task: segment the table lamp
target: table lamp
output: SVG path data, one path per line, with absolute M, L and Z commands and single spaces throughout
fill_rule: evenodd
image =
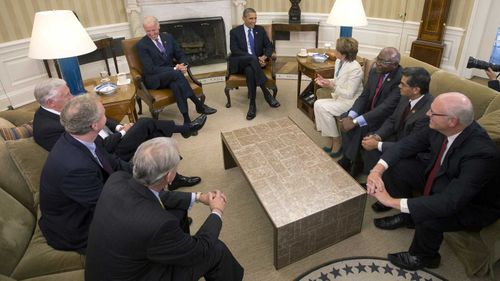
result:
M 57 59 L 64 79 L 73 95 L 81 94 L 86 92 L 84 88 L 77 56 L 92 52 L 97 48 L 95 44 L 72 11 L 68 10 L 53 10 L 51 11 L 45 11 L 37 12 L 35 15 L 29 49 L 29 57 L 35 59 Z
M 361 0 L 336 0 L 328 17 L 326 23 L 337 26 L 341 27 L 340 33 L 340 37 L 352 37 L 352 26 L 365 26 L 368 24 L 362 2 Z

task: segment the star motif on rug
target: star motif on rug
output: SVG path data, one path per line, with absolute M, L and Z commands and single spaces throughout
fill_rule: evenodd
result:
M 398 268 L 396 268 L 396 270 L 398 273 L 397 277 L 398 275 L 398 277 L 401 276 L 406 279 L 406 274 L 409 273 L 404 270 L 405 269 Z
M 330 281 L 330 280 L 327 276 L 327 274 L 319 273 L 322 275 L 318 278 L 322 281 Z
M 379 266 L 378 266 L 373 262 L 371 263 L 373 264 L 368 266 L 371 268 L 371 272 L 379 272 Z
M 411 272 L 409 273 L 411 277 L 411 281 L 419 281 L 421 280 L 421 276 L 416 272 Z M 428 280 L 429 279 L 424 279 L 427 281 L 432 281 L 432 279 Z
M 334 276 L 335 280 L 336 278 L 342 276 L 340 272 L 340 269 L 335 269 L 337 268 L 333 267 L 331 272 L 330 273 Z
M 384 274 L 389 274 L 393 275 L 392 270 L 393 272 L 393 268 L 388 265 L 390 264 L 385 264 L 387 265 L 383 267 L 384 269 Z
M 358 265 L 356 266 L 354 266 L 358 269 L 358 273 L 365 272 L 367 272 L 365 269 L 366 266 L 361 264 L 362 263 L 358 263 Z
M 355 274 L 354 273 L 352 270 L 352 266 L 348 266 L 346 263 L 346 265 L 343 269 L 346 273 L 347 276 L 349 273 Z

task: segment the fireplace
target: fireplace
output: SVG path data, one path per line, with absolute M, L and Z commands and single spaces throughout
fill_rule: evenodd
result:
M 172 34 L 185 54 L 190 65 L 195 66 L 225 62 L 227 53 L 226 44 L 226 37 L 224 21 L 222 17 L 210 17 L 206 18 L 197 18 L 176 20 L 164 21 L 160 21 L 160 31 Z

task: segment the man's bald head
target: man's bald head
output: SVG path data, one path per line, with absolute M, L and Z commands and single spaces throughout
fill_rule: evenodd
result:
M 469 98 L 463 94 L 458 92 L 452 92 L 446 93 L 440 95 L 435 99 L 444 104 L 445 114 L 458 118 L 460 124 L 466 127 L 472 123 L 474 119 L 474 111 L 473 106 Z

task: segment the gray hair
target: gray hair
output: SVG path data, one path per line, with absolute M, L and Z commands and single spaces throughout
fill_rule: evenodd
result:
M 401 57 L 399 52 L 398 49 L 397 49 L 393 47 L 384 47 L 380 52 L 381 54 L 384 53 L 388 54 L 390 58 L 390 59 L 394 64 L 398 64 L 400 63 L 400 59 Z
M 34 90 L 34 94 L 35 98 L 39 104 L 43 106 L 47 106 L 47 101 L 55 97 L 60 94 L 59 89 L 63 86 L 67 85 L 63 79 L 55 78 L 50 78 L 41 81 L 37 83 Z
M 143 20 L 143 26 L 152 24 L 159 25 L 159 23 L 158 19 L 154 16 L 145 16 Z
M 243 17 L 245 17 L 249 14 L 251 13 L 255 13 L 256 15 L 256 10 L 252 8 L 248 7 L 249 8 L 245 8 L 243 12 Z
M 92 124 L 97 123 L 104 113 L 98 106 L 98 102 L 100 102 L 97 96 L 90 94 L 84 94 L 71 99 L 64 107 L 60 116 L 60 122 L 65 129 L 66 132 L 76 135 L 83 135 L 91 131 Z
M 140 183 L 147 186 L 150 186 L 161 180 L 162 178 L 178 164 L 180 160 L 180 156 L 177 148 L 177 144 L 175 140 L 167 137 L 158 137 L 149 140 L 141 144 L 136 151 L 132 160 L 133 164 L 133 177 Z
M 474 111 L 473 106 L 469 98 L 463 94 L 458 92 L 451 92 L 449 93 L 445 93 L 438 96 L 445 100 L 445 114 L 458 118 L 461 125 L 465 127 L 469 126 L 474 120 Z

